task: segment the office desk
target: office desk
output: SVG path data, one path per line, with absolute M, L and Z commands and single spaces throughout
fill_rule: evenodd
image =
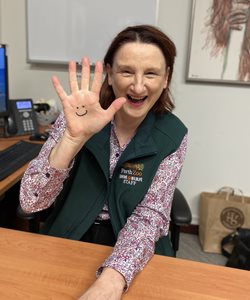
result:
M 98 245 L 18 231 L 0 228 L 0 299 L 16 300 L 21 299 L 43 300 L 52 299 L 59 300 L 76 299 L 95 279 L 95 271 L 100 264 L 111 252 L 112 248 Z M 196 300 L 249 299 L 250 293 L 250 272 L 218 266 L 155 255 L 143 271 L 136 277 L 129 290 L 122 299 L 128 300 L 132 299 L 155 300 Z
M 1 181 L 0 182 L 0 197 L 21 179 L 28 165 L 28 163 L 27 163 L 16 171 Z M 18 136 L 16 137 L 4 138 L 0 138 L 0 151 L 16 143 L 21 140 L 25 140 L 29 141 L 29 136 Z

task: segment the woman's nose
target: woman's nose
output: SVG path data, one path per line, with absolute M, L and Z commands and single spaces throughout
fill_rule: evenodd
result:
M 144 91 L 145 87 L 144 80 L 143 76 L 135 76 L 134 79 L 134 81 L 132 85 L 133 89 L 133 91 L 137 93 L 138 94 L 139 94 Z

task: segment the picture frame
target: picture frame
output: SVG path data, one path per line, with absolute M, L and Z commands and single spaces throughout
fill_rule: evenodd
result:
M 192 7 L 190 32 L 189 49 L 186 81 L 200 81 L 239 84 L 250 84 L 250 8 L 250 4 L 243 3 L 239 3 L 235 0 L 193 0 Z M 219 14 L 215 16 L 215 12 Z

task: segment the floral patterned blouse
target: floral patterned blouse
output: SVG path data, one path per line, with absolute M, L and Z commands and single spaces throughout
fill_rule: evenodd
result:
M 97 277 L 101 272 L 103 267 L 109 267 L 114 269 L 121 273 L 126 280 L 126 290 L 137 273 L 141 271 L 154 254 L 155 243 L 160 237 L 168 234 L 170 219 L 170 214 L 173 195 L 182 167 L 184 161 L 187 145 L 187 135 L 185 135 L 177 151 L 168 156 L 161 162 L 147 193 L 142 201 L 136 208 L 119 234 L 117 241 L 110 256 L 105 260 L 97 271 Z M 64 180 L 68 177 L 74 161 L 68 169 L 57 169 L 50 166 L 48 159 L 51 150 L 62 136 L 66 126 L 64 117 L 62 112 L 53 126 L 49 138 L 43 146 L 39 156 L 30 162 L 29 166 L 23 177 L 20 192 L 20 202 L 23 209 L 28 212 L 33 212 L 45 209 L 52 205 L 52 204 L 62 189 Z M 113 171 L 120 156 L 128 144 L 120 147 L 116 134 L 115 125 L 113 124 L 110 137 L 110 176 L 112 176 Z M 103 209 L 98 218 L 105 219 L 109 218 L 107 205 L 104 205 Z

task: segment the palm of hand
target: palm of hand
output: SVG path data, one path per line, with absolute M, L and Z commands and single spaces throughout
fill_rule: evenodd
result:
M 63 105 L 64 112 L 67 125 L 67 129 L 72 137 L 77 137 L 82 135 L 91 136 L 97 132 L 109 122 L 109 118 L 106 113 L 106 111 L 102 109 L 99 103 L 99 95 L 94 93 L 90 91 L 83 91 L 79 90 L 79 91 L 73 93 L 67 97 Z
M 102 109 L 99 102 L 99 94 L 102 82 L 102 66 L 101 62 L 97 62 L 96 65 L 93 82 L 91 88 L 89 88 L 90 76 L 90 66 L 87 58 L 83 58 L 82 65 L 81 81 L 79 85 L 76 74 L 76 66 L 75 62 L 69 62 L 69 79 L 71 92 L 68 96 L 55 75 L 52 79 L 53 84 L 58 95 L 61 101 L 66 121 L 66 131 L 71 138 L 81 140 L 81 137 L 90 137 L 102 129 L 107 123 L 111 121 L 117 110 L 119 110 L 126 100 L 123 98 L 116 99 L 107 110 Z

